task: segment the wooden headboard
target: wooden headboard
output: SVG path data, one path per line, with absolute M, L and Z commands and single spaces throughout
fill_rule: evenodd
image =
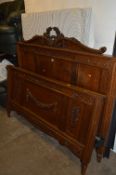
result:
M 106 47 L 101 47 L 101 48 L 97 50 L 98 49 L 95 49 L 88 47 L 83 44 L 78 40 L 77 39 L 72 37 L 70 38 L 66 37 L 61 33 L 57 27 L 49 27 L 45 30 L 47 31 L 41 36 L 37 35 L 32 38 L 32 39 L 25 41 L 23 42 L 28 43 L 35 44 L 45 46 L 53 47 L 57 48 L 68 49 L 76 51 L 88 52 L 89 53 L 102 54 L 106 51 Z M 57 35 L 53 35 L 50 33 L 55 32 L 56 34 Z

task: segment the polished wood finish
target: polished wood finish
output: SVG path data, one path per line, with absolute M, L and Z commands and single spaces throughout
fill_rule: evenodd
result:
M 37 36 L 28 41 L 19 42 L 17 45 L 19 67 L 8 66 L 8 106 L 7 108 L 9 116 L 11 110 L 15 110 L 24 116 L 41 129 L 48 134 L 56 138 L 59 142 L 67 147 L 76 155 L 80 158 L 82 165 L 82 175 L 84 175 L 91 157 L 92 152 L 95 147 L 95 143 L 96 137 L 104 139 L 104 144 L 97 147 L 96 151 L 99 162 L 103 156 L 105 143 L 107 140 L 107 136 L 113 109 L 116 92 L 116 60 L 112 57 L 104 56 L 105 47 L 98 50 L 89 48 L 85 46 L 77 40 L 73 38 L 67 38 L 56 28 L 49 27 L 43 36 Z M 52 30 L 56 31 L 56 35 L 51 35 Z

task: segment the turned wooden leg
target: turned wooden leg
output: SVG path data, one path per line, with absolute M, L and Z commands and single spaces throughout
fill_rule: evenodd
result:
M 82 162 L 81 163 L 81 175 L 85 175 L 87 168 L 87 164 L 86 164 Z
M 103 156 L 102 153 L 102 151 L 103 153 L 102 148 L 98 149 L 96 149 L 96 156 L 97 162 L 101 162 Z
M 101 162 L 102 158 L 102 155 L 98 153 L 96 154 L 97 162 Z
M 9 118 L 10 116 L 11 110 L 8 106 L 7 108 L 7 114 Z

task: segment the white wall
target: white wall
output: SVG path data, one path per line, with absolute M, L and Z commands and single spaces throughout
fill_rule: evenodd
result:
M 95 20 L 94 24 L 95 34 L 95 47 L 100 47 L 98 46 L 103 45 L 107 46 L 108 50 L 108 52 L 106 53 L 112 54 L 112 51 L 114 39 L 116 28 L 116 0 L 95 0 L 95 2 L 93 8 L 94 16 Z
M 91 5 L 92 3 L 93 5 L 94 0 L 25 0 L 25 3 L 26 13 L 36 12 L 53 10 L 58 9 L 71 8 L 87 6 L 87 7 Z

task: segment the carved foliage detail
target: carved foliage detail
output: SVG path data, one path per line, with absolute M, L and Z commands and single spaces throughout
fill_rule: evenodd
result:
M 98 49 L 95 49 L 88 47 L 83 44 L 78 40 L 76 38 L 70 37 L 72 38 L 66 37 L 64 36 L 57 27 L 49 27 L 45 30 L 47 31 L 41 36 L 37 35 L 35 36 L 31 39 L 27 41 L 23 41 L 26 43 L 29 43 L 41 45 L 52 47 L 61 48 L 71 49 L 75 51 L 81 51 L 89 53 L 102 54 L 106 51 L 106 47 L 101 47 L 101 48 L 97 50 Z M 53 34 L 54 33 L 56 34 Z

